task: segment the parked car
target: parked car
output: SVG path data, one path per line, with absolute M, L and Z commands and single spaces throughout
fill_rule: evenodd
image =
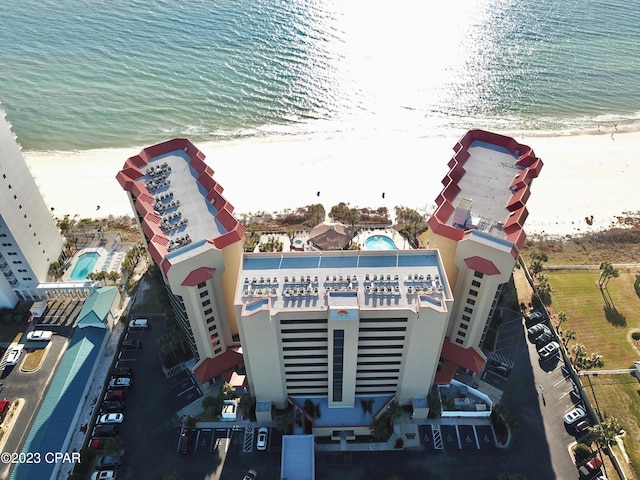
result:
M 541 312 L 537 311 L 533 311 L 525 315 L 526 322 L 529 323 L 536 321 L 538 322 L 543 320 L 544 318 Z
M 115 400 L 120 401 L 125 399 L 126 395 L 126 390 L 118 389 L 110 389 L 106 392 L 104 400 L 107 401 Z
M 130 377 L 112 377 L 109 382 L 109 387 L 112 388 L 130 388 L 132 385 L 132 381 Z
M 487 368 L 492 371 L 503 376 L 507 377 L 511 373 L 511 369 L 509 366 L 502 363 L 494 360 L 490 360 L 487 365 Z
M 125 350 L 136 350 L 142 348 L 142 344 L 139 340 L 135 339 L 128 339 L 123 341 L 122 345 L 122 349 Z
M 106 425 L 99 425 L 95 426 L 92 433 L 92 437 L 109 437 L 117 435 L 119 429 L 117 425 L 113 424 Z
M 108 439 L 104 437 L 93 437 L 95 438 L 91 438 L 88 444 L 88 447 L 95 450 L 102 450 L 104 449 Z
M 538 347 L 541 347 L 545 345 L 553 340 L 553 336 L 551 332 L 549 331 L 543 333 L 536 338 L 535 342 Z
M 26 337 L 28 341 L 42 341 L 46 342 L 51 340 L 53 332 L 51 331 L 40 330 L 36 330 L 27 333 Z
M 125 408 L 125 401 L 120 401 L 111 400 L 109 401 L 104 401 L 101 406 L 100 410 L 104 413 L 114 413 L 123 412 Z
M 123 461 L 123 457 L 118 455 L 109 455 L 107 456 L 103 456 L 97 457 L 96 462 L 96 468 L 100 469 L 117 467 L 121 465 Z
M 548 327 L 543 323 L 538 323 L 529 328 L 528 327 L 527 333 L 529 337 L 533 340 L 537 339 L 536 338 L 544 333 L 550 333 L 550 331 Z
M 6 365 L 10 366 L 12 365 L 16 365 L 19 359 L 22 352 L 22 348 L 18 347 L 15 347 L 10 349 L 6 355 Z
M 574 431 L 577 436 L 586 433 L 591 426 L 591 423 L 587 420 L 582 420 L 577 422 L 574 426 Z
M 129 324 L 129 328 L 132 329 L 141 329 L 143 330 L 148 328 L 149 324 L 149 323 L 148 319 L 138 318 L 140 319 L 135 319 L 130 321 Z
M 6 399 L 0 400 L 0 426 L 4 421 L 6 416 L 11 406 L 11 401 Z
M 542 347 L 542 348 L 538 349 L 538 353 L 541 359 L 545 360 L 557 354 L 559 351 L 560 346 L 557 342 L 553 341 Z
M 108 414 L 103 414 L 99 416 L 98 420 L 98 424 L 118 424 L 123 422 L 124 416 L 122 413 L 106 413 Z
M 262 427 L 258 429 L 257 443 L 257 446 L 256 444 L 258 450 L 266 450 L 267 446 L 268 432 L 268 428 L 264 427 Z
M 91 480 L 116 480 L 117 476 L 116 475 L 116 471 L 112 470 L 99 470 L 92 473 Z
M 255 480 L 256 476 L 257 478 L 257 473 L 255 470 L 251 469 L 252 470 L 248 470 L 246 474 L 244 475 L 243 480 Z
M 191 430 L 187 428 L 183 428 L 180 435 L 179 444 L 179 451 L 184 454 L 188 453 L 191 448 Z
M 116 367 L 112 372 L 112 376 L 125 377 L 132 377 L 134 373 L 134 372 L 133 368 L 129 367 Z
M 570 426 L 574 424 L 578 421 L 583 419 L 586 417 L 586 413 L 582 407 L 576 407 L 565 414 L 563 418 L 565 424 Z
M 601 469 L 603 463 L 598 456 L 594 456 L 578 468 L 581 475 L 585 476 L 589 476 Z

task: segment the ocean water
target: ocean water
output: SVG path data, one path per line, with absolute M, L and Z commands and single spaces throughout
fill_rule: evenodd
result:
M 400 0 L 391 3 L 356 0 L 108 0 L 48 0 L 11 2 L 0 0 L 0 102 L 24 150 L 72 150 L 146 145 L 175 136 L 189 136 L 194 142 L 279 135 L 322 134 L 376 134 L 395 131 L 427 136 L 474 128 L 533 134 L 562 134 L 615 128 L 638 129 L 640 115 L 640 0 L 450 0 L 438 3 Z

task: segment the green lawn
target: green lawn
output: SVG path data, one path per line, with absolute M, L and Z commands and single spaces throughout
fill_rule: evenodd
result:
M 594 352 L 603 355 L 604 369 L 621 369 L 633 367 L 633 362 L 640 360 L 640 354 L 631 344 L 630 331 L 640 330 L 640 301 L 633 288 L 635 273 L 621 271 L 619 277 L 610 280 L 606 293 L 606 299 L 618 314 L 607 313 L 605 299 L 596 284 L 600 274 L 599 270 L 545 271 L 553 290 L 552 297 L 553 302 L 552 307 L 555 312 L 566 312 L 568 320 L 561 328 L 575 330 L 577 338 L 570 345 L 577 342 L 586 345 L 587 356 Z M 622 428 L 627 431 L 624 441 L 630 460 L 636 471 L 640 471 L 640 383 L 634 375 L 592 375 L 583 378 L 583 384 L 593 407 L 604 416 L 613 416 L 617 418 Z
M 633 288 L 634 274 L 627 272 L 620 272 L 620 277 L 611 280 L 605 293 L 607 300 L 616 310 L 618 315 L 605 312 L 605 298 L 596 284 L 600 272 L 592 270 L 545 271 L 553 290 L 552 299 L 555 312 L 566 312 L 568 319 L 561 329 L 570 329 L 576 331 L 577 339 L 569 344 L 578 343 L 585 344 L 588 356 L 594 352 L 601 354 L 605 363 L 604 369 L 632 368 L 634 361 L 640 360 L 640 355 L 634 348 L 629 338 L 629 333 L 634 330 L 640 330 L 640 301 Z
M 618 419 L 621 426 L 627 433 L 624 438 L 624 444 L 631 463 L 636 471 L 640 470 L 640 424 L 640 385 L 637 378 L 631 375 L 601 375 L 591 376 L 584 377 L 582 382 L 593 407 L 601 412 L 603 416 L 612 416 Z M 594 399 L 594 391 L 597 403 Z M 623 461 L 622 457 L 618 457 Z

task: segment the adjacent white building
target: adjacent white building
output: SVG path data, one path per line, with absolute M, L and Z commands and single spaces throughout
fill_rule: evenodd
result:
M 24 159 L 9 124 L 5 118 L 4 112 L 0 110 L 0 173 L 2 177 L 0 187 L 0 308 L 13 308 L 21 301 L 39 300 L 40 296 L 37 288 L 39 284 L 46 281 L 50 264 L 58 259 L 63 249 L 64 241 Z

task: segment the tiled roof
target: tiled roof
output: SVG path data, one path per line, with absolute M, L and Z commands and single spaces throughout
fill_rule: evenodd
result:
M 242 349 L 239 347 L 232 347 L 227 349 L 224 353 L 214 358 L 205 358 L 202 362 L 194 371 L 194 372 L 200 383 L 205 383 L 230 370 L 242 363 L 243 359 Z
M 453 363 L 464 368 L 474 371 L 476 373 L 480 373 L 485 363 L 485 361 L 479 353 L 473 348 L 463 348 L 451 342 L 449 338 L 445 338 L 441 354 L 442 359 Z
M 112 286 L 108 287 L 93 288 L 88 296 L 78 317 L 77 324 L 78 328 L 93 327 L 106 328 L 105 321 L 108 315 L 117 293 L 117 287 Z
M 483 258 L 478 256 L 474 256 L 464 259 L 464 260 L 468 268 L 474 271 L 482 273 L 486 275 L 495 275 L 501 273 L 492 261 Z
M 183 286 L 188 286 L 192 287 L 209 280 L 215 275 L 216 269 L 214 268 L 203 267 L 199 267 L 191 272 L 185 279 L 182 283 Z

